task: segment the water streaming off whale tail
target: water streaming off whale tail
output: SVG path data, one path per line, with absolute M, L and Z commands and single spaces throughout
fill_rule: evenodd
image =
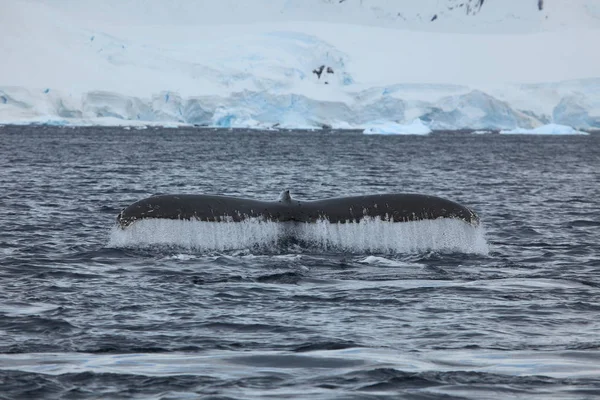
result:
M 185 248 L 194 251 L 219 251 L 245 249 L 264 252 L 288 251 L 290 243 L 301 248 L 358 253 L 372 252 L 399 253 L 417 253 L 426 251 L 472 253 L 487 255 L 489 251 L 489 246 L 485 238 L 485 230 L 481 225 L 474 227 L 460 220 L 452 219 L 424 220 L 420 221 L 397 223 L 388 222 L 377 219 L 364 219 L 357 223 L 330 223 L 326 221 L 320 221 L 316 223 L 282 223 L 254 220 L 248 220 L 241 222 L 212 222 L 158 219 L 145 219 L 137 222 L 125 229 L 114 227 L 110 234 L 108 247 L 145 247 L 164 246 Z

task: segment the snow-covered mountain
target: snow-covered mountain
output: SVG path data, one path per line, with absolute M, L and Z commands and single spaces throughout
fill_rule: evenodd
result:
M 170 0 L 0 0 L 0 122 L 22 122 L 127 124 L 136 122 L 181 123 L 217 126 L 347 127 L 362 128 L 384 123 L 409 124 L 417 118 L 433 129 L 497 129 L 532 128 L 552 122 L 585 129 L 600 128 L 600 56 L 596 48 L 600 42 L 600 0 L 585 0 Z

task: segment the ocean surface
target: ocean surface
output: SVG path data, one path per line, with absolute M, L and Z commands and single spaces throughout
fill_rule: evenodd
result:
M 600 136 L 523 136 L 448 134 L 421 136 L 368 136 L 350 132 L 252 132 L 219 130 L 29 127 L 0 127 L 0 399 L 284 399 L 500 399 L 591 399 L 600 397 Z M 378 193 L 405 192 L 438 195 L 471 207 L 481 216 L 482 227 L 476 229 L 456 221 L 429 221 L 405 224 L 380 223 L 306 227 L 303 241 L 283 240 L 278 224 L 214 224 L 177 221 L 149 221 L 125 232 L 114 227 L 117 214 L 130 203 L 156 193 L 208 193 L 273 200 L 286 188 L 299 200 Z

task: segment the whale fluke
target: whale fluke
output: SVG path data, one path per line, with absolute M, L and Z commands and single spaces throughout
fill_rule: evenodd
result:
M 474 226 L 479 225 L 479 219 L 476 213 L 467 207 L 440 197 L 418 194 L 381 194 L 335 198 L 313 201 L 299 201 L 291 198 L 289 190 L 282 192 L 277 200 L 272 202 L 226 196 L 208 195 L 159 195 L 140 200 L 125 208 L 117 217 L 117 221 L 121 228 L 126 228 L 137 220 L 151 219 L 195 220 L 213 222 L 238 222 L 250 219 L 278 222 L 314 223 L 323 220 L 333 223 L 355 223 L 366 218 L 378 219 L 391 222 L 403 222 L 444 218 L 458 219 Z

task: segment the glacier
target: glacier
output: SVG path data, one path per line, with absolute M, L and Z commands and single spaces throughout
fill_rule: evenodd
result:
M 4 37 L 0 45 L 0 124 L 205 126 L 209 127 L 265 129 L 356 129 L 372 134 L 412 133 L 425 134 L 435 130 L 469 129 L 543 134 L 552 131 L 551 126 L 563 125 L 575 132 L 600 129 L 600 55 L 589 45 L 600 40 L 600 6 L 596 1 L 548 2 L 539 10 L 537 1 L 519 0 L 492 2 L 441 0 L 371 0 L 334 2 L 329 0 L 177 1 L 170 3 L 148 0 L 142 8 L 137 0 L 78 1 L 60 0 L 24 0 L 4 4 L 0 19 Z

